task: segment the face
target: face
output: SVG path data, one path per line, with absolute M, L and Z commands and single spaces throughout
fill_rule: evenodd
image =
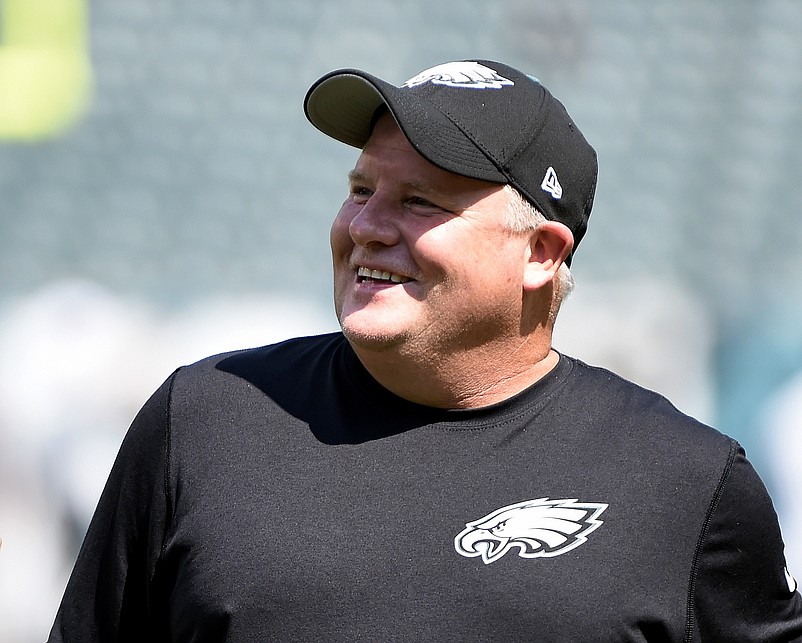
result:
M 412 148 L 388 113 L 378 121 L 351 174 L 349 194 L 331 228 L 331 247 L 333 252 L 335 308 L 345 335 L 357 349 L 417 351 L 421 355 L 435 355 L 437 351 L 458 351 L 490 342 L 520 337 L 523 273 L 529 250 L 529 235 L 509 232 L 503 224 L 508 197 L 499 185 L 456 175 L 432 165 Z

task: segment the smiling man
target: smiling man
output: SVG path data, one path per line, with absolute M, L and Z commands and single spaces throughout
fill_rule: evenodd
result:
M 331 227 L 335 309 L 343 331 L 217 356 L 177 370 L 142 408 L 126 436 L 75 567 L 52 631 L 50 641 L 385 641 L 802 641 L 802 600 L 786 567 L 777 519 L 763 485 L 737 442 L 679 412 L 665 398 L 554 350 L 551 335 L 562 301 L 574 285 L 569 268 L 590 216 L 597 175 L 596 155 L 564 108 L 540 82 L 507 65 L 485 60 L 438 64 L 397 87 L 360 70 L 337 70 L 316 81 L 305 98 L 306 115 L 321 131 L 362 151 L 349 176 L 349 192 Z
M 436 167 L 419 154 L 406 139 L 390 114 L 386 112 L 379 118 L 350 178 L 350 193 L 332 227 L 331 239 L 334 261 L 336 311 L 344 333 L 361 361 L 382 385 L 411 401 L 443 408 L 465 408 L 487 405 L 510 397 L 541 377 L 556 364 L 557 356 L 550 348 L 550 324 L 546 324 L 553 292 L 549 286 L 573 244 L 572 232 L 561 222 L 543 221 L 534 236 L 532 230 L 512 231 L 507 217 L 516 196 L 500 184 L 461 176 Z

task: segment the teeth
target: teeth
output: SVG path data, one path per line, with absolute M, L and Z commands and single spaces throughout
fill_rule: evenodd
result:
M 365 278 L 369 278 L 382 281 L 389 281 L 393 283 L 404 283 L 410 280 L 408 278 L 388 271 L 373 270 L 362 266 L 359 266 L 357 272 L 358 276 Z

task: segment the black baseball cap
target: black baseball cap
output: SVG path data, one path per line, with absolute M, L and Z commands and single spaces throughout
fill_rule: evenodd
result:
M 305 115 L 315 127 L 337 140 L 361 149 L 370 136 L 378 108 L 386 106 L 413 147 L 431 163 L 453 173 L 487 181 L 511 184 L 547 218 L 565 224 L 574 234 L 574 251 L 585 233 L 593 202 L 598 170 L 596 152 L 578 129 L 562 104 L 535 78 L 505 64 L 484 60 L 470 60 L 440 64 L 426 70 L 397 86 L 358 69 L 343 69 L 330 72 L 315 82 L 307 93 L 304 103 Z

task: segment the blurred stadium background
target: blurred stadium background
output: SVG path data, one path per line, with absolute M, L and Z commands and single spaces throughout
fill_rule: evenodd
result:
M 532 72 L 560 97 L 600 154 L 600 182 L 589 233 L 573 266 L 579 287 L 564 309 L 556 346 L 667 394 L 677 406 L 741 440 L 771 490 L 785 531 L 790 569 L 802 577 L 802 216 L 802 5 L 796 0 L 510 1 L 447 0 L 172 0 L 0 0 L 0 539 L 0 641 L 23 643 L 45 639 L 81 538 L 124 431 L 141 403 L 175 366 L 212 353 L 335 328 L 329 293 L 328 226 L 345 193 L 345 174 L 358 154 L 318 134 L 304 119 L 301 102 L 309 83 L 334 67 L 361 67 L 398 82 L 435 63 L 472 57 L 499 59 Z

